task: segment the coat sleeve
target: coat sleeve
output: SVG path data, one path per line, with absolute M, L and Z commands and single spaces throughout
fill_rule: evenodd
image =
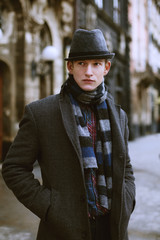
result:
M 2 174 L 5 181 L 7 185 L 13 192 L 20 202 L 23 204 L 35 214 L 42 219 L 45 219 L 46 214 L 48 209 L 50 205 L 50 190 L 41 185 L 39 181 L 35 179 L 33 173 L 32 174 L 33 169 L 33 165 L 37 158 L 39 149 L 38 144 L 37 130 L 33 115 L 29 106 L 30 105 L 26 106 L 24 115 L 22 120 L 19 125 L 20 127 L 16 137 L 10 148 L 5 160 L 4 160 L 2 168 Z

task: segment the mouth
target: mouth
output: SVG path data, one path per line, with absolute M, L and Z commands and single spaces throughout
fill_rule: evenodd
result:
M 93 83 L 94 81 L 95 80 L 87 79 L 83 79 L 83 82 L 88 83 Z

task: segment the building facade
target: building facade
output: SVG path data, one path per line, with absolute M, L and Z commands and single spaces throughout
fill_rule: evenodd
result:
M 157 132 L 160 114 L 158 98 L 159 96 L 160 87 L 159 83 L 160 79 L 160 61 L 157 59 L 160 59 L 160 30 L 159 26 L 160 18 L 160 1 L 152 0 L 144 0 L 140 1 L 136 0 L 129 0 L 129 11 L 130 33 L 132 40 L 130 44 L 130 58 L 131 90 L 131 121 L 133 138 L 149 133 Z
M 68 1 L 44 0 L 1 0 L 0 3 L 0 159 L 3 159 L 17 131 L 19 122 L 23 114 L 24 106 L 28 103 L 51 94 L 55 94 L 59 91 L 60 87 L 64 80 L 64 47 L 63 49 L 65 39 L 71 39 L 73 31 L 73 11 L 74 3 L 72 0 Z

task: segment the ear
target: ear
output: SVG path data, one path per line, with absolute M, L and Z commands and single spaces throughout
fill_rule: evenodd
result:
M 111 66 L 111 62 L 109 61 L 108 61 L 105 63 L 104 76 L 107 75 L 109 71 Z
M 72 61 L 68 61 L 67 64 L 67 68 L 70 74 L 74 73 L 73 72 L 73 62 Z

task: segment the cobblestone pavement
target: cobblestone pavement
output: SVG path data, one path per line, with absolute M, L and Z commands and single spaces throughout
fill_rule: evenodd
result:
M 30 232 L 19 232 L 21 231 L 15 228 L 7 227 L 3 226 L 5 227 L 0 227 L 0 239 L 3 240 L 30 240 L 34 238 L 32 237 Z
M 129 225 L 129 240 L 160 240 L 160 134 L 155 134 L 157 135 L 152 135 L 143 137 L 129 143 L 129 149 L 135 174 L 136 180 L 136 206 L 135 210 L 132 215 Z M 11 191 L 7 188 L 4 182 L 0 172 L 0 240 L 35 240 L 39 221 L 39 219 L 22 205 L 13 195 Z M 39 179 L 39 169 L 35 167 L 35 174 Z

